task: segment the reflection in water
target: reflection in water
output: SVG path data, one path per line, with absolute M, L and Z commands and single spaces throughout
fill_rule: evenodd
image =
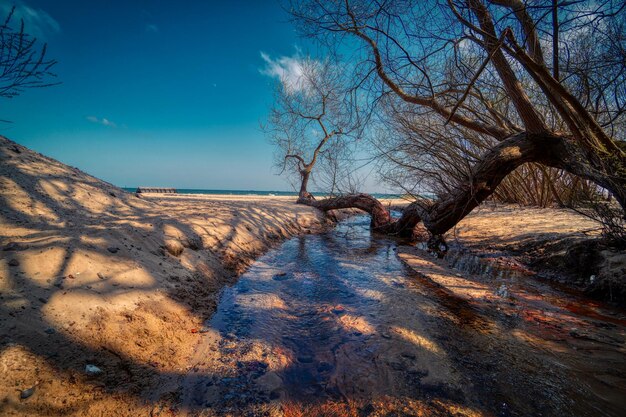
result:
M 260 259 L 233 286 L 224 291 L 217 312 L 203 330 L 205 338 L 196 355 L 197 366 L 187 379 L 183 401 L 187 410 L 209 414 L 242 413 L 280 415 L 295 407 L 298 414 L 319 415 L 332 403 L 333 416 L 357 411 L 365 416 L 378 411 L 395 411 L 413 415 L 423 412 L 440 415 L 556 415 L 560 414 L 597 415 L 598 407 L 587 400 L 591 393 L 574 379 L 580 376 L 581 369 L 568 370 L 569 365 L 547 351 L 548 345 L 530 344 L 519 335 L 529 333 L 523 314 L 468 302 L 406 267 L 396 256 L 397 241 L 370 235 L 368 216 L 358 216 L 342 222 L 326 233 L 293 238 Z M 466 258 L 452 256 L 446 260 L 453 266 L 480 273 L 491 280 L 521 279 L 522 275 Z
M 368 230 L 369 220 L 363 216 L 341 224 L 331 232 L 320 235 L 297 237 L 284 244 L 281 249 L 265 257 L 242 276 L 237 285 L 225 291 L 220 305 L 210 324 L 213 328 L 218 329 L 223 337 L 233 335 L 237 338 L 258 339 L 289 352 L 289 365 L 279 374 L 284 384 L 284 394 L 292 398 L 300 399 L 328 397 L 341 398 L 343 388 L 333 380 L 337 375 L 337 368 L 343 368 L 347 365 L 340 363 L 339 353 L 348 344 L 361 344 L 370 348 L 351 352 L 361 358 L 351 357 L 367 367 L 360 372 L 375 377 L 376 370 L 372 360 L 379 346 L 375 343 L 365 343 L 364 339 L 375 337 L 376 311 L 381 302 L 380 295 L 385 293 L 403 267 L 394 254 L 395 242 L 382 239 L 372 239 Z M 369 298 L 369 293 L 378 295 Z

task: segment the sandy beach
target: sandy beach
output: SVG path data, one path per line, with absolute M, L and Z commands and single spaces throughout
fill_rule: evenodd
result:
M 214 313 L 221 288 L 233 283 L 258 256 L 292 236 L 319 232 L 332 224 L 313 208 L 295 204 L 292 197 L 193 195 L 135 195 L 2 138 L 0 142 L 0 304 L 2 311 L 0 315 L 0 415 L 68 415 L 83 416 L 106 415 L 172 415 L 181 400 L 180 381 L 195 365 L 191 358 L 202 336 L 202 324 Z M 448 238 L 476 251 L 522 252 L 532 247 L 536 251 L 546 251 L 549 243 L 581 241 L 599 232 L 596 223 L 566 211 L 542 209 L 523 209 L 502 206 L 479 209 L 452 231 Z

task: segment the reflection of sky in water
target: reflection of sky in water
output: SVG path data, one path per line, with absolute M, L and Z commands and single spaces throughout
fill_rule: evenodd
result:
M 328 382 L 328 375 L 319 375 L 315 370 L 320 366 L 334 369 L 337 365 L 332 358 L 337 349 L 361 347 L 355 350 L 356 358 L 364 355 L 363 364 L 372 364 L 371 356 L 378 348 L 369 340 L 376 332 L 376 311 L 390 290 L 395 291 L 392 280 L 403 277 L 404 268 L 395 255 L 395 242 L 381 237 L 371 238 L 369 216 L 356 216 L 338 224 L 335 228 L 321 235 L 307 235 L 293 238 L 261 258 L 245 273 L 233 287 L 225 290 L 217 312 L 209 324 L 224 335 L 234 333 L 237 337 L 259 340 L 271 345 L 278 345 L 292 352 L 296 359 L 290 368 L 290 389 L 302 395 L 310 391 L 311 378 Z

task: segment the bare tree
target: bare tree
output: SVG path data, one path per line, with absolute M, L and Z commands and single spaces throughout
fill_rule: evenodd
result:
M 494 138 L 457 126 L 446 126 L 445 121 L 433 115 L 428 116 L 414 112 L 413 107 L 398 100 L 386 100 L 381 106 L 383 114 L 382 126 L 371 139 L 376 152 L 374 156 L 378 162 L 378 171 L 383 180 L 393 187 L 411 195 L 433 195 L 442 198 L 454 192 L 470 178 L 472 167 L 486 151 L 498 143 Z M 582 203 L 579 197 L 593 195 L 595 185 L 563 171 L 538 164 L 530 163 L 519 167 L 504 178 L 490 197 L 495 201 L 545 207 L 556 205 L 563 207 Z
M 13 8 L 0 27 L 0 97 L 9 98 L 15 97 L 28 88 L 40 88 L 59 84 L 51 81 L 56 75 L 51 71 L 57 61 L 46 58 L 47 44 L 40 45 L 35 38 L 24 32 L 24 21 L 20 22 L 18 30 L 12 26 L 15 7 Z
M 275 102 L 264 129 L 270 141 L 277 148 L 276 163 L 281 173 L 286 172 L 297 175 L 299 179 L 299 201 L 314 200 L 313 195 L 308 191 L 314 169 L 323 168 L 326 174 L 327 190 L 332 193 L 345 177 L 340 177 L 338 159 L 349 155 L 347 140 L 356 138 L 358 125 L 349 110 L 345 89 L 342 83 L 343 72 L 341 67 L 336 63 L 326 60 L 321 61 L 306 57 L 299 61 L 299 75 L 290 77 L 282 77 L 276 85 Z
M 362 63 L 369 66 L 373 79 L 369 85 L 380 97 L 389 96 L 408 107 L 423 120 L 440 120 L 438 129 L 445 134 L 459 134 L 467 139 L 469 133 L 489 137 L 493 144 L 480 154 L 449 191 L 434 202 L 422 200 L 411 205 L 400 220 L 390 225 L 388 214 L 374 222 L 383 230 L 406 234 L 421 220 L 434 237 L 433 243 L 484 200 L 492 195 L 502 180 L 522 165 L 530 163 L 561 169 L 610 191 L 624 210 L 626 206 L 626 155 L 623 137 L 626 73 L 624 30 L 624 4 L 620 1 L 541 3 L 519 0 L 466 0 L 390 2 L 373 0 L 342 0 L 328 1 L 293 1 L 290 8 L 295 20 L 306 34 L 334 43 L 347 38 L 347 45 L 363 52 Z M 348 204 L 344 198 L 335 204 L 331 201 L 319 206 L 325 209 Z M 372 215 L 380 212 L 377 201 L 369 199 Z

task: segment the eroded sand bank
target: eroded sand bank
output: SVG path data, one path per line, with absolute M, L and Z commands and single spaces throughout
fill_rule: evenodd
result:
M 139 415 L 153 408 L 144 403 L 171 392 L 168 382 L 186 373 L 187 360 L 197 341 L 199 324 L 214 311 L 219 290 L 230 282 L 256 257 L 285 238 L 298 233 L 315 232 L 323 223 L 317 211 L 281 197 L 149 196 L 141 199 L 77 170 L 0 138 L 0 315 L 0 414 L 5 415 L 99 415 Z M 96 365 L 101 372 L 90 376 L 85 365 Z M 26 395 L 35 387 L 29 399 L 20 399 L 20 395 Z

